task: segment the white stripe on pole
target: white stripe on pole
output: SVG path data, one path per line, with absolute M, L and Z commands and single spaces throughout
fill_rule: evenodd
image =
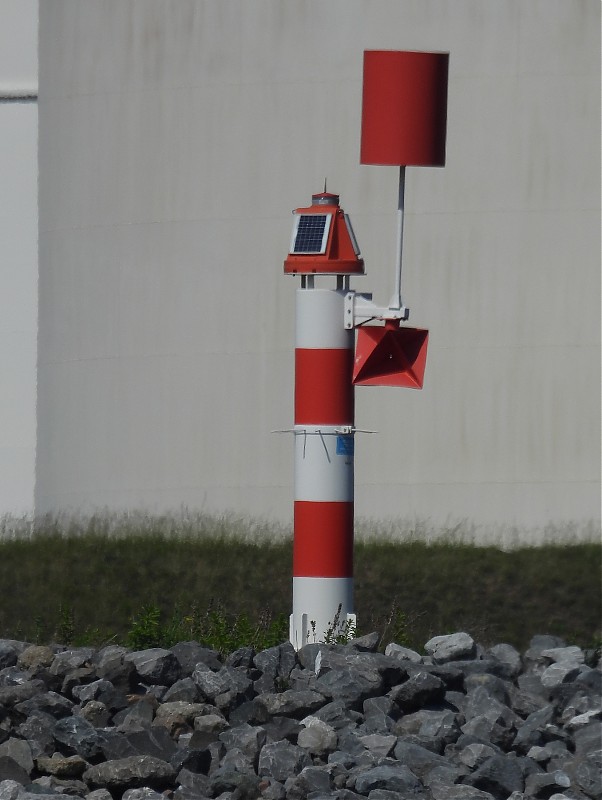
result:
M 290 620 L 290 640 L 296 650 L 308 643 L 324 641 L 330 631 L 333 637 L 341 633 L 351 634 L 355 628 L 356 614 L 346 613 L 347 609 L 353 608 L 353 578 L 293 577 L 294 608 Z M 338 620 L 333 619 L 340 604 L 343 610 Z
M 344 302 L 347 292 L 328 289 L 296 289 L 296 323 L 295 346 L 299 349 L 352 349 L 354 345 L 354 331 L 344 329 Z
M 353 434 L 342 434 L 337 432 L 335 426 L 313 426 L 303 425 L 295 427 L 294 437 L 295 455 L 295 500 L 316 501 L 351 502 L 354 498 L 354 479 Z

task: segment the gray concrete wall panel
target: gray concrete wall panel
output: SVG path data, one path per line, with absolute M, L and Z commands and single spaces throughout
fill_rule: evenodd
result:
M 326 178 L 352 219 L 368 272 L 352 284 L 383 302 L 390 297 L 395 253 L 396 169 L 359 165 L 363 49 L 450 50 L 447 161 L 445 169 L 408 169 L 403 283 L 412 323 L 432 331 L 423 392 L 358 387 L 356 422 L 381 434 L 358 437 L 356 456 L 356 512 L 373 519 L 426 519 L 433 527 L 465 521 L 480 532 L 516 528 L 525 539 L 535 527 L 599 524 L 600 436 L 600 243 L 600 6 L 593 0 L 359 1 L 127 0 L 61 1 L 40 7 L 40 334 L 36 510 L 111 508 L 230 510 L 282 520 L 292 517 L 292 439 L 269 431 L 292 426 L 294 279 L 282 276 L 293 208 L 307 203 Z
M 35 473 L 36 425 L 37 297 L 37 180 L 37 136 L 38 114 L 35 99 L 37 92 L 37 0 L 0 0 L 0 369 L 0 523 L 3 530 L 11 529 L 12 517 L 29 517 L 33 514 Z

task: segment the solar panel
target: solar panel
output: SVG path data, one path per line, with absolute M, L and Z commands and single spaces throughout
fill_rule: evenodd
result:
M 325 253 L 332 214 L 296 214 L 293 232 L 290 252 L 297 254 L 306 254 L 313 253 L 320 254 Z

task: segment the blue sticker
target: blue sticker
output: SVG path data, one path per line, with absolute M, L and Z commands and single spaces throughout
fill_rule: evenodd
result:
M 353 435 L 338 435 L 336 443 L 336 455 L 350 456 L 354 455 L 354 439 Z

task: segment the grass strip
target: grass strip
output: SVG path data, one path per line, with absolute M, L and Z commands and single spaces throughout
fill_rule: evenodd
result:
M 143 643 L 208 634 L 211 614 L 224 631 L 240 630 L 224 650 L 241 644 L 246 636 L 259 645 L 278 637 L 287 638 L 287 618 L 291 608 L 291 575 L 292 547 L 290 538 L 257 528 L 249 537 L 226 520 L 212 527 L 169 530 L 156 521 L 144 526 L 110 529 L 99 524 L 67 528 L 54 524 L 39 528 L 29 536 L 0 540 L 0 636 L 31 641 L 98 644 L 108 641 Z M 550 633 L 586 648 L 598 647 L 600 641 L 602 548 L 597 543 L 555 544 L 506 550 L 451 542 L 399 542 L 363 539 L 355 546 L 355 587 L 359 634 L 375 630 L 381 632 L 383 646 L 391 640 L 419 649 L 431 636 L 465 629 L 482 645 L 506 641 L 523 650 L 535 633 Z

